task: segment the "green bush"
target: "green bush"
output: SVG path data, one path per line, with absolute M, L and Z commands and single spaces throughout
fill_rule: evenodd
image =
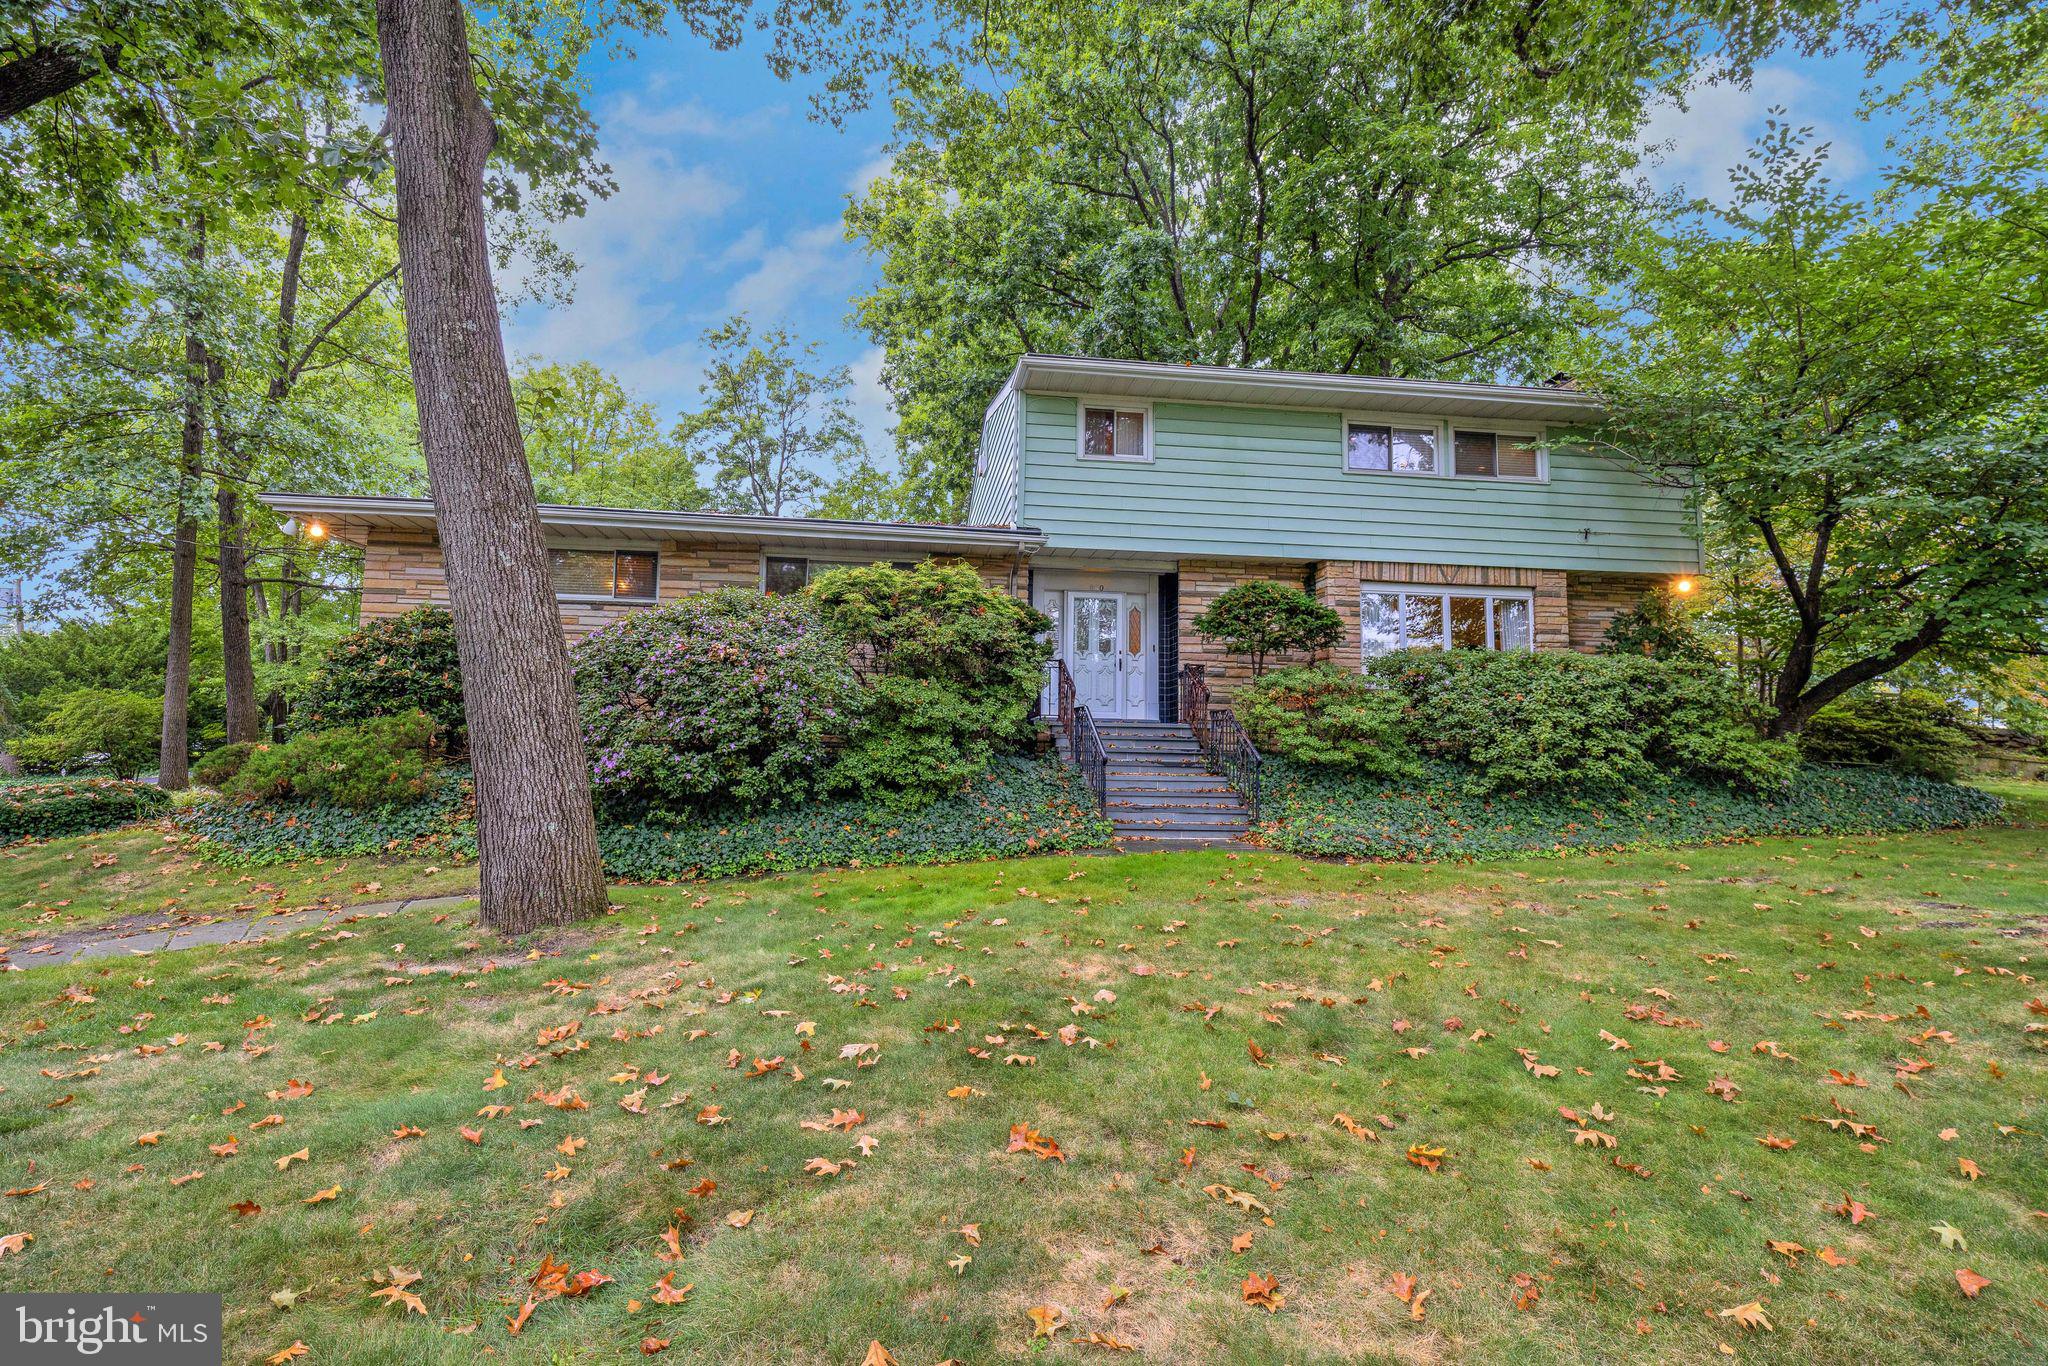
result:
M 1747 719 L 1743 699 L 1731 683 L 1713 670 L 1639 656 L 1517 651 L 1408 651 L 1371 662 L 1369 676 L 1397 687 L 1407 699 L 1409 729 L 1424 751 L 1470 765 L 1467 780 L 1475 793 L 1558 788 L 1628 788 L 1680 772 L 1765 789 L 1783 784 L 1798 761 L 1793 746 L 1763 739 Z
M 153 817 L 170 806 L 168 795 L 152 785 L 129 781 L 97 779 L 63 783 L 34 783 L 0 786 L 0 846 L 22 839 L 47 839 L 110 829 Z
M 1603 654 L 1629 654 L 1682 663 L 1711 664 L 1714 657 L 1691 624 L 1679 597 L 1668 588 L 1657 587 L 1644 594 L 1635 607 L 1611 619 L 1597 650 Z
M 1978 744 L 1962 726 L 1962 718 L 1951 702 L 1928 690 L 1910 689 L 1894 693 L 1861 690 L 1830 704 L 1811 718 L 1797 740 L 1804 756 L 1816 762 L 1877 765 L 1920 777 L 1952 781 L 1968 769 Z
M 162 700 L 137 693 L 103 689 L 81 689 L 66 694 L 44 718 L 37 732 L 9 741 L 9 749 L 25 764 L 50 769 L 73 767 L 92 754 L 103 754 L 117 778 L 131 778 L 153 763 L 158 754 L 162 725 Z
M 466 736 L 458 655 L 452 615 L 444 608 L 426 607 L 364 625 L 334 643 L 299 703 L 294 725 L 303 730 L 319 730 L 378 717 L 423 712 L 431 719 L 448 748 L 460 752 Z
M 1232 708 L 1248 736 L 1261 752 L 1316 766 L 1390 776 L 1413 771 L 1416 763 L 1404 721 L 1405 697 L 1394 689 L 1374 683 L 1355 672 L 1326 664 L 1270 671 L 1232 696 Z
M 950 792 L 987 770 L 998 751 L 1024 739 L 1053 646 L 1044 638 L 1052 623 L 1033 608 L 986 586 L 971 567 L 927 561 L 908 571 L 882 565 L 829 571 L 810 584 L 806 594 L 817 604 L 824 626 L 849 645 L 860 686 L 857 717 L 828 781 L 833 790 L 873 792 L 915 804 Z
M 583 640 L 572 652 L 583 734 L 597 792 L 614 814 L 630 819 L 645 813 L 672 818 L 725 801 L 755 810 L 797 801 L 818 791 L 827 772 L 827 736 L 843 735 L 855 724 L 858 689 L 845 642 L 825 627 L 809 594 L 774 596 L 730 586 L 629 615 Z
M 1268 654 L 1310 652 L 1336 644 L 1344 634 L 1343 618 L 1299 588 L 1270 581 L 1250 581 L 1234 586 L 1218 596 L 1190 624 L 1197 633 L 1220 644 L 1227 652 L 1248 656 L 1254 678 L 1262 674 Z
M 255 745 L 232 776 L 219 786 L 224 795 L 247 801 L 271 800 L 288 795 L 356 811 L 415 801 L 433 792 L 439 778 L 429 763 L 436 727 L 425 713 L 416 711 L 402 715 L 371 718 L 357 725 L 304 732 L 283 743 Z
M 1577 792 L 1566 790 L 1488 797 L 1474 793 L 1468 767 L 1441 760 L 1429 761 L 1415 780 L 1393 782 L 1353 777 L 1282 761 L 1269 773 L 1260 834 L 1267 846 L 1296 853 L 1408 860 L 1429 860 L 1685 844 L 1769 836 L 1866 834 L 1950 828 L 1996 820 L 2003 809 L 1999 799 L 1979 789 L 1910 777 L 1879 769 L 1802 767 L 1782 790 L 1766 794 L 1683 777 L 1639 791 Z
M 599 840 L 607 872 L 614 877 L 648 881 L 719 877 L 807 867 L 934 864 L 1107 846 L 1112 833 L 1073 770 L 1048 762 L 1000 762 L 992 771 L 943 798 L 909 812 L 860 799 L 819 802 L 792 811 L 751 813 L 726 808 L 679 824 L 599 822 Z M 423 801 L 360 813 L 295 799 L 257 805 L 218 800 L 182 812 L 180 823 L 208 841 L 209 856 L 234 866 L 262 866 L 310 858 L 400 854 L 459 862 L 476 857 L 473 809 L 465 776 L 462 781 Z
M 194 780 L 207 787 L 221 788 L 238 774 L 259 746 L 258 742 L 242 741 L 223 745 L 209 751 L 193 763 L 190 773 Z

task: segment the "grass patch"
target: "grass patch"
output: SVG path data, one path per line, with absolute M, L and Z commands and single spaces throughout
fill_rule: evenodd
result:
M 1718 1359 L 1717 1347 L 1784 1361 L 2018 1360 L 2048 1343 L 2048 1175 L 2038 960 L 2048 916 L 2048 853 L 2037 825 L 1483 864 L 1334 866 L 1261 851 L 1041 859 L 619 890 L 617 914 L 507 951 L 462 915 L 411 914 L 268 943 L 0 975 L 0 1189 L 0 1232 L 36 1239 L 0 1260 L 0 1289 L 213 1289 L 226 1294 L 229 1359 L 252 1360 L 303 1340 L 316 1362 L 629 1360 L 652 1337 L 682 1360 L 855 1362 L 874 1338 L 907 1363 L 1030 1356 L 1033 1307 L 1061 1312 L 1053 1353 L 1094 1357 L 1079 1335 L 1108 1334 L 1158 1361 Z M 538 1306 L 516 1337 L 507 1330 L 543 1257 L 614 1280 Z M 371 1298 L 393 1266 L 416 1273 L 423 1315 Z M 1018 1123 L 1058 1142 L 1065 1162 L 1007 1150 Z M 1273 1275 L 1285 1303 L 1271 1315 L 1242 1298 L 1247 1275 Z M 1387 1288 L 1399 1274 L 1430 1292 L 1419 1317 Z M 1755 1302 L 1775 1327 L 1744 1329 L 1722 1312 Z M 1959 1267 L 1991 1279 L 1975 1300 L 1958 1290 Z M 1409 1161 L 1410 1146 L 1445 1150 L 1434 1173 Z M 1848 1197 L 1875 1213 L 1857 1224 L 1832 1211 Z M 1935 1224 L 1960 1229 L 1968 1249 L 1943 1249 Z M 653 1296 L 669 1271 L 681 1303 Z
M 1396 859 L 1482 858 L 1525 853 L 1660 847 L 1776 835 L 1862 834 L 1951 828 L 1996 820 L 2003 810 L 1999 797 L 1982 788 L 1917 778 L 1879 769 L 1805 766 L 1784 794 L 1763 795 L 1720 784 L 1675 777 L 1664 783 L 1614 791 L 1553 790 L 1534 794 L 1477 795 L 1467 789 L 1468 768 L 1444 761 L 1428 761 L 1417 778 L 1378 778 L 1283 762 L 1272 762 L 1263 806 L 1262 837 L 1270 846 L 1298 853 Z

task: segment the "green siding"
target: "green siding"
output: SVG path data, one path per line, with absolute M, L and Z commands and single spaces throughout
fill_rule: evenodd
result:
M 1023 478 L 1018 520 L 1046 531 L 1049 549 L 1122 550 L 1168 555 L 1361 560 L 1656 573 L 1692 571 L 1700 565 L 1694 518 L 1683 492 L 1652 485 L 1613 462 L 1587 454 L 1554 449 L 1545 483 L 1344 473 L 1340 417 L 1337 413 L 1155 402 L 1152 464 L 1082 461 L 1077 455 L 1075 398 L 1033 394 L 1025 398 Z
M 967 522 L 973 525 L 1012 526 L 1021 524 L 1018 516 L 1019 430 L 1020 395 L 1009 389 L 985 417 L 972 487 Z

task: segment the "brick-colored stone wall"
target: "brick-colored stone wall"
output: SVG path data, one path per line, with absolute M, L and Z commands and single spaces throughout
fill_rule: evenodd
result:
M 423 606 L 448 604 L 447 584 L 439 543 L 430 533 L 371 530 L 365 543 L 360 617 L 366 621 L 399 614 Z M 691 593 L 726 586 L 760 587 L 762 551 L 757 547 L 669 542 L 661 543 L 657 602 L 667 602 Z M 572 644 L 647 604 L 559 601 L 564 634 Z M 943 558 L 969 564 L 991 589 L 1025 599 L 1026 575 L 1021 561 L 1011 556 L 975 555 Z
M 1184 560 L 1179 561 L 1179 650 L 1181 665 L 1198 664 L 1205 667 L 1213 700 L 1221 701 L 1250 677 L 1250 662 L 1242 656 L 1231 656 L 1195 630 L 1192 622 L 1223 592 L 1241 583 L 1263 579 L 1306 588 L 1310 566 L 1299 562 L 1243 560 Z M 1303 656 L 1268 659 L 1268 667 L 1310 662 Z
M 1614 617 L 1635 607 L 1644 593 L 1671 580 L 1661 575 L 1574 572 L 1569 574 L 1569 643 L 1571 648 L 1584 652 L 1594 651 L 1601 642 L 1608 625 Z

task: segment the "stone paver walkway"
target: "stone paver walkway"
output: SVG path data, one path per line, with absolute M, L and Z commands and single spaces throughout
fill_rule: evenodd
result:
M 380 918 L 410 909 L 437 910 L 457 907 L 475 901 L 473 894 L 416 898 L 283 913 L 251 918 L 225 918 L 181 926 L 169 925 L 158 919 L 131 916 L 105 925 L 58 934 L 43 942 L 20 948 L 0 962 L 19 969 L 114 956 L 137 957 L 196 946 L 230 944 L 259 944 L 302 929 L 331 925 L 338 927 L 363 918 Z

